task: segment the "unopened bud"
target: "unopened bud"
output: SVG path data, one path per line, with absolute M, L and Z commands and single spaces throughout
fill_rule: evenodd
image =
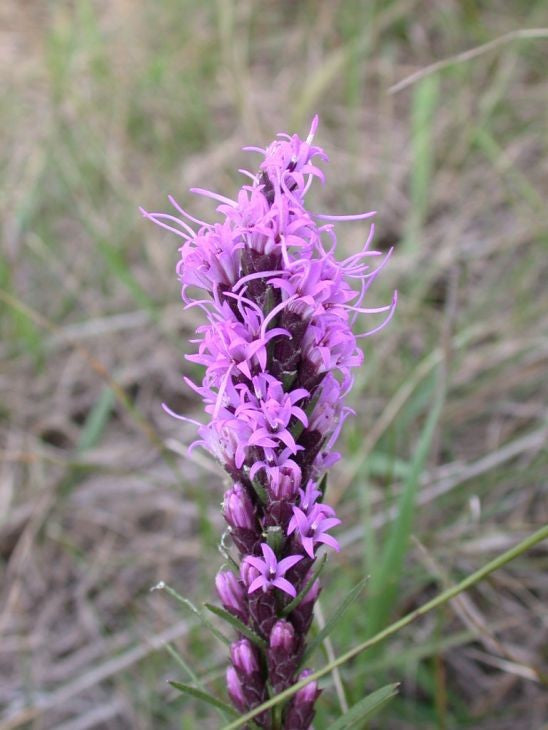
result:
M 309 728 L 312 722 L 314 715 L 314 704 L 320 693 L 317 682 L 313 681 L 297 691 L 288 708 L 285 720 L 284 730 L 302 730 L 302 728 Z M 312 673 L 309 669 L 302 671 L 298 678 L 300 680 L 304 679 Z
M 230 652 L 232 663 L 237 672 L 240 677 L 249 677 L 259 672 L 260 670 L 256 649 L 248 639 L 244 638 L 232 644 L 230 648 Z
M 241 712 L 245 712 L 247 708 L 247 704 L 243 692 L 241 684 L 235 669 L 231 666 L 229 666 L 226 673 L 227 690 L 231 700 L 237 709 Z
M 223 514 L 228 524 L 234 528 L 243 528 L 249 530 L 256 530 L 256 522 L 253 504 L 244 487 L 237 483 L 225 493 L 223 505 Z
M 283 620 L 279 620 L 274 626 L 271 633 L 269 642 L 271 649 L 284 652 L 287 654 L 293 653 L 295 648 L 295 631 L 293 626 L 290 622 Z
M 298 666 L 301 654 L 299 650 L 301 643 L 296 635 L 294 627 L 288 620 L 278 620 L 273 627 L 269 639 L 269 646 L 267 657 L 270 683 L 275 691 L 279 692 L 288 687 L 294 682 L 294 676 Z
M 234 574 L 230 570 L 219 572 L 215 579 L 216 588 L 220 599 L 225 609 L 242 620 L 242 621 L 247 624 L 248 616 L 246 593 L 242 584 Z

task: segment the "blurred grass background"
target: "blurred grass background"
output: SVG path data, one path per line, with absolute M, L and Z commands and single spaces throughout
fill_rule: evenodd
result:
M 204 454 L 185 455 L 193 431 L 164 415 L 160 403 L 199 418 L 199 406 L 180 378 L 192 368 L 182 359 L 199 315 L 182 311 L 174 270 L 179 242 L 141 219 L 137 207 L 166 210 L 169 193 L 198 215 L 212 219 L 213 206 L 186 194 L 192 184 L 234 195 L 241 181 L 235 170 L 254 163 L 239 150 L 244 144 L 266 144 L 277 131 L 306 133 L 313 113 L 321 114 L 318 142 L 329 152 L 328 185 L 310 195 L 312 208 L 337 214 L 377 209 L 377 248 L 397 247 L 390 264 L 368 297 L 372 305 L 387 303 L 395 286 L 401 295 L 397 315 L 388 329 L 363 343 L 367 359 L 351 398 L 358 417 L 347 423 L 339 444 L 344 457 L 331 474 L 329 494 L 345 521 L 338 534 L 346 549 L 329 561 L 321 603 L 325 617 L 365 574 L 370 582 L 331 638 L 336 655 L 421 603 L 546 522 L 547 216 L 546 39 L 512 38 L 470 61 L 452 63 L 393 94 L 390 87 L 419 69 L 518 29 L 548 26 L 546 6 L 540 1 L 414 0 L 303 2 L 92 0 L 1 0 L 0 13 L 1 406 L 0 547 L 0 727 L 61 730 L 219 727 L 216 714 L 170 689 L 166 679 L 189 681 L 190 670 L 212 691 L 222 692 L 225 650 L 196 625 L 192 613 L 152 586 L 162 580 L 197 604 L 212 598 L 212 579 L 223 560 L 217 549 L 223 476 Z M 402 681 L 400 693 L 370 728 L 466 728 L 538 730 L 546 719 L 547 551 L 541 546 L 378 649 L 342 667 L 338 692 L 327 682 L 315 728 L 328 729 L 343 707 L 389 681 Z M 343 253 L 361 246 L 367 226 L 344 223 L 338 229 Z

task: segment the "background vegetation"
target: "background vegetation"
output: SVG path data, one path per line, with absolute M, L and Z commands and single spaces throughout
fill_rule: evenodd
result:
M 396 246 L 393 260 L 368 297 L 373 304 L 387 303 L 395 286 L 401 292 L 398 313 L 387 331 L 364 342 L 366 361 L 351 398 L 358 415 L 346 425 L 339 445 L 345 457 L 331 474 L 329 494 L 345 521 L 338 534 L 345 548 L 327 567 L 321 605 L 325 617 L 364 575 L 371 576 L 363 594 L 331 637 L 331 652 L 340 654 L 546 523 L 545 455 L 547 217 L 546 40 L 520 34 L 395 90 L 394 84 L 430 64 L 519 29 L 548 26 L 542 0 L 459 0 L 305 1 L 1 0 L 0 15 L 1 402 L 0 553 L 0 728 L 72 729 L 218 728 L 218 716 L 170 688 L 166 681 L 198 675 L 211 691 L 222 692 L 225 650 L 197 625 L 193 614 L 164 591 L 149 591 L 160 579 L 197 604 L 212 599 L 212 579 L 223 560 L 217 549 L 223 476 L 205 454 L 185 455 L 192 431 L 164 415 L 160 403 L 199 418 L 199 407 L 180 377 L 193 369 L 183 358 L 199 314 L 182 311 L 175 271 L 178 241 L 139 218 L 138 206 L 166 210 L 170 193 L 202 217 L 212 218 L 213 206 L 186 193 L 193 184 L 233 195 L 240 183 L 236 168 L 253 164 L 239 149 L 245 144 L 264 144 L 279 130 L 306 132 L 315 111 L 322 117 L 317 141 L 331 154 L 327 187 L 311 195 L 314 208 L 340 213 L 377 209 L 377 247 Z M 545 543 L 376 649 L 348 663 L 327 683 L 315 729 L 327 729 L 344 706 L 388 682 L 401 681 L 400 693 L 370 727 L 427 728 L 539 729 L 547 715 L 542 646 L 546 647 L 547 555 Z M 344 223 L 338 227 L 342 248 L 349 253 L 361 245 L 367 226 Z M 188 671 L 162 647 L 166 642 L 189 663 Z

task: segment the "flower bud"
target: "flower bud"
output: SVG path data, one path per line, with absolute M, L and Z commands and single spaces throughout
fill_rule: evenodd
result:
M 215 579 L 216 588 L 220 599 L 225 609 L 247 624 L 248 616 L 248 610 L 245 590 L 238 578 L 231 571 L 228 570 L 218 573 Z
M 300 730 L 310 727 L 314 716 L 314 704 L 320 693 L 317 682 L 313 681 L 308 684 L 297 691 L 289 706 L 285 717 L 284 730 Z M 301 680 L 312 674 L 311 670 L 306 669 L 299 675 L 298 679 Z
M 279 500 L 289 500 L 294 498 L 301 483 L 301 471 L 297 464 L 292 460 L 288 460 L 287 463 L 280 467 L 271 467 L 267 469 L 268 479 L 268 490 L 270 497 Z
M 244 559 L 240 567 L 240 576 L 241 580 L 247 589 L 251 584 L 260 574 L 259 570 Z
M 312 681 L 300 689 L 299 689 L 295 695 L 295 699 L 296 703 L 305 704 L 309 704 L 314 703 L 321 692 L 318 688 L 318 685 L 316 681 Z M 308 669 L 304 669 L 298 676 L 298 681 L 300 681 L 312 674 L 312 670 Z
M 258 652 L 256 648 L 248 639 L 244 638 L 232 644 L 230 648 L 231 661 L 239 682 L 239 686 L 247 709 L 255 707 L 263 702 L 266 698 L 266 684 L 264 675 L 260 665 Z M 261 713 L 256 722 L 262 727 L 269 727 L 269 713 Z
M 300 640 L 296 635 L 294 627 L 289 621 L 279 620 L 274 625 L 270 635 L 267 656 L 270 683 L 276 692 L 282 691 L 293 683 L 295 674 L 301 654 L 300 648 L 301 644 Z
M 223 511 L 224 517 L 229 525 L 234 528 L 243 528 L 249 530 L 255 530 L 257 526 L 253 505 L 249 496 L 244 488 L 241 484 L 237 483 L 224 494 Z
M 243 692 L 241 684 L 235 669 L 231 666 L 229 666 L 226 673 L 226 680 L 228 693 L 231 700 L 237 709 L 242 713 L 247 710 L 247 704 Z
M 253 503 L 247 491 L 240 483 L 237 483 L 225 493 L 223 505 L 223 513 L 226 520 L 229 525 L 229 529 L 232 540 L 241 554 L 253 553 L 260 536 L 260 527 L 257 520 Z
M 295 648 L 296 640 L 294 627 L 290 622 L 283 620 L 279 620 L 273 627 L 269 640 L 270 648 L 275 651 L 280 651 L 289 654 L 293 653 Z
M 231 661 L 239 676 L 242 677 L 250 677 L 255 674 L 260 672 L 259 664 L 256 650 L 248 639 L 244 638 L 232 644 L 230 648 Z

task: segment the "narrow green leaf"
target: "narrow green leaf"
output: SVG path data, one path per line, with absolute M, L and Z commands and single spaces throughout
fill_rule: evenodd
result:
M 421 474 L 428 455 L 437 424 L 442 410 L 443 399 L 440 395 L 433 405 L 428 416 L 419 439 L 407 478 L 399 500 L 398 514 L 391 528 L 381 557 L 372 573 L 368 606 L 367 636 L 372 636 L 380 630 L 389 617 L 396 596 L 411 532 L 415 507 L 416 495 Z
M 170 643 L 166 643 L 164 647 L 177 664 L 187 673 L 194 684 L 198 685 L 200 684 L 198 676 L 194 672 L 191 667 L 184 658 Z
M 174 589 L 168 585 L 162 582 L 155 587 L 157 589 L 165 589 L 169 594 L 195 614 L 203 625 L 218 639 L 223 643 L 229 646 L 231 642 L 229 638 L 213 626 L 206 616 L 188 599 L 182 596 Z
M 105 427 L 116 399 L 114 392 L 111 388 L 105 387 L 102 391 L 99 398 L 91 410 L 87 417 L 81 432 L 77 448 L 77 452 L 83 452 L 97 444 Z
M 381 710 L 398 692 L 398 684 L 391 684 L 377 690 L 361 700 L 350 708 L 340 719 L 330 726 L 330 730 L 347 730 L 358 726 L 363 727 L 362 723 L 370 718 Z
M 233 626 L 237 631 L 241 633 L 262 649 L 266 650 L 267 646 L 266 641 L 253 631 L 253 630 L 223 608 L 209 603 L 205 603 L 204 606 L 212 613 L 221 618 Z
M 197 688 L 175 681 L 169 681 L 169 684 L 182 693 L 190 695 L 197 699 L 207 703 L 223 712 L 228 714 L 233 717 L 237 717 L 238 713 L 231 706 L 206 692 Z
M 205 692 L 203 683 L 183 657 L 170 643 L 166 643 L 165 648 L 171 656 L 182 669 L 186 672 L 197 689 Z M 216 708 L 219 715 L 224 721 L 228 721 L 228 716 L 224 710 L 220 708 Z
M 313 574 L 305 586 L 289 604 L 282 610 L 282 616 L 286 616 L 296 609 L 308 592 L 319 575 L 325 564 L 327 559 L 327 554 L 325 552 Z
M 358 597 L 369 579 L 367 575 L 354 586 L 337 608 L 325 625 L 309 644 L 303 656 L 303 662 L 314 653 L 314 652 L 330 634 L 347 610 Z
M 439 97 L 439 76 L 431 76 L 425 78 L 418 84 L 413 93 L 411 123 L 411 133 L 412 165 L 410 180 L 410 196 L 412 203 L 404 244 L 409 249 L 417 249 L 420 232 L 427 213 L 430 194 L 430 187 L 434 157 L 434 120 Z

